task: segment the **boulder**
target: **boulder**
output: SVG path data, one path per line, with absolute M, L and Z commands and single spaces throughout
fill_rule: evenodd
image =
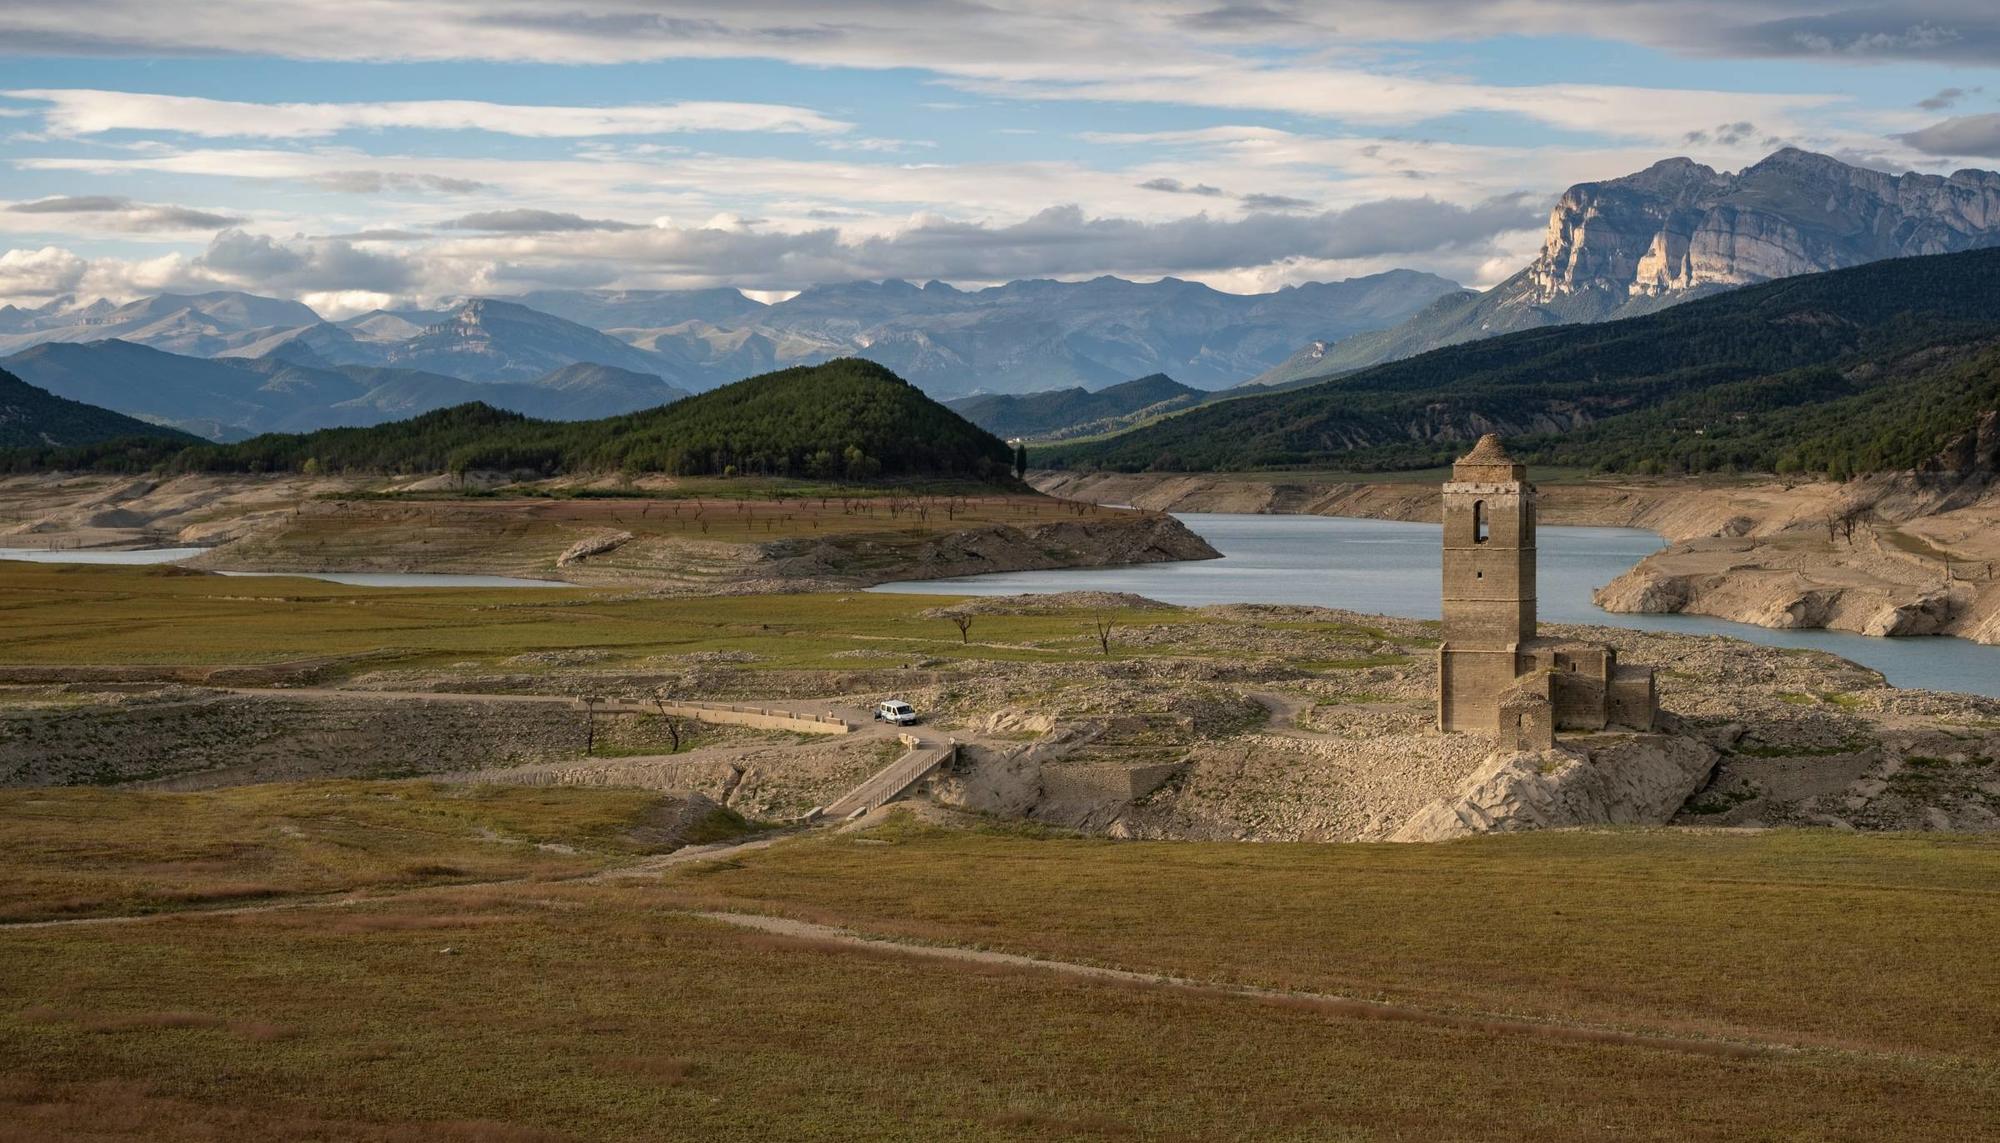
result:
M 1482 833 L 1585 826 L 1665 824 L 1707 780 L 1719 757 L 1714 749 L 1697 739 L 1671 734 L 1644 734 L 1594 738 L 1588 744 L 1562 743 L 1547 751 L 1492 754 L 1454 794 L 1423 807 L 1390 837 L 1395 841 L 1436 841 Z
M 590 557 L 612 551 L 634 539 L 633 532 L 617 531 L 593 536 L 577 542 L 564 552 L 556 561 L 558 567 L 566 567 Z

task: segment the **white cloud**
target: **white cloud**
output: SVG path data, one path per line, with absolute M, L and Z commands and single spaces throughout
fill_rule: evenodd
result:
M 257 103 L 182 96 L 87 89 L 20 89 L 3 92 L 9 98 L 47 104 L 43 111 L 48 130 L 55 135 L 83 136 L 123 130 L 166 132 L 210 138 L 316 138 L 356 129 L 478 130 L 522 137 L 573 138 L 708 131 L 840 134 L 852 126 L 804 108 L 762 103 L 702 102 L 604 107 L 510 105 L 461 100 L 331 103 Z
M 1985 113 L 1951 118 L 1900 136 L 1901 141 L 1929 154 L 1941 156 L 1975 156 L 2000 159 L 2000 113 Z
M 136 263 L 107 258 L 87 262 L 66 250 L 10 251 L 0 266 L 0 296 L 44 296 L 80 288 L 123 298 L 150 291 L 230 288 L 290 297 L 327 296 L 428 302 L 440 297 L 547 286 L 684 286 L 729 284 L 751 289 L 786 290 L 829 280 L 936 277 L 976 283 L 1035 276 L 1087 277 L 1107 273 L 1139 277 L 1174 275 L 1236 280 L 1298 281 L 1311 274 L 1337 275 L 1341 267 L 1430 260 L 1462 266 L 1495 253 L 1494 242 L 1533 228 L 1540 220 L 1540 206 L 1515 196 L 1465 207 L 1423 198 L 1378 201 L 1320 213 L 1255 214 L 1233 219 L 1200 214 L 1159 222 L 1092 215 L 1075 206 L 1051 207 L 1005 225 L 925 214 L 888 231 L 774 230 L 725 213 L 696 226 L 651 225 L 613 232 L 573 229 L 442 237 L 422 245 L 376 244 L 345 238 L 283 240 L 239 230 L 223 231 L 197 256 L 175 254 Z
M 6 204 L 0 211 L 13 216 L 28 216 L 0 222 L 7 229 L 80 231 L 84 232 L 111 231 L 134 234 L 214 231 L 244 222 L 243 217 L 178 205 L 159 205 L 138 203 L 121 196 L 89 195 L 55 197 Z M 18 226 L 6 226 L 6 222 L 14 222 Z
M 11 249 L 0 254 L 0 299 L 36 300 L 58 296 L 76 291 L 88 268 L 86 261 L 68 250 L 52 247 L 45 247 L 37 250 Z
M 499 233 L 540 233 L 590 231 L 627 231 L 641 228 L 636 224 L 607 219 L 588 219 L 573 213 L 520 208 L 499 211 L 477 212 L 439 225 L 441 229 L 463 230 Z
M 1332 47 L 1372 42 L 1461 41 L 1497 35 L 1584 35 L 1702 54 L 1739 57 L 1901 58 L 1993 62 L 2000 18 L 1987 0 L 1905 0 L 1866 6 L 1847 0 L 1672 0 L 1643 4 L 1581 0 L 1347 0 L 1331 5 L 1282 0 L 1260 5 L 1211 0 L 1101 0 L 1088 4 L 1025 0 L 850 0 L 834 7 L 815 0 L 765 0 L 749 5 L 708 0 L 427 0 L 420 10 L 389 0 L 205 0 L 200 4 L 162 4 L 154 0 L 72 0 L 0 6 L 0 39 L 18 52 L 65 54 L 226 54 L 250 51 L 290 57 L 359 60 L 487 59 L 595 63 L 688 58 L 763 57 L 816 65 L 934 68 L 968 74 L 1022 78 L 1093 64 L 1144 67 L 1241 46 Z
M 1585 84 L 1494 85 L 1324 66 L 1265 66 L 1234 60 L 1159 75 L 1127 74 L 1090 79 L 1022 80 L 964 79 L 957 85 L 989 95 L 1051 100 L 1165 104 L 1286 113 L 1332 119 L 1357 125 L 1405 126 L 1454 115 L 1477 112 L 1515 115 L 1559 129 L 1665 141 L 1680 137 L 1692 122 L 1709 123 L 1746 116 L 1781 124 L 1794 124 L 1801 114 L 1845 101 L 1841 96 L 1823 93 L 1763 93 Z
M 1789 117 L 1839 101 L 1835 93 L 1750 93 L 1596 84 L 1492 84 L 1362 58 L 1368 42 L 1531 34 L 1594 35 L 1728 51 L 1770 40 L 1772 54 L 1802 54 L 1800 37 L 1820 36 L 1842 60 L 1866 55 L 1872 35 L 1894 40 L 1907 21 L 1849 35 L 1814 17 L 1824 6 L 1788 0 L 1683 0 L 1640 7 L 1573 0 L 1360 0 L 1335 6 L 1285 5 L 1283 20 L 1215 21 L 1216 5 L 1195 0 L 1115 0 L 1085 5 L 1026 0 L 909 2 L 862 0 L 831 7 L 808 0 L 769 0 L 755 5 L 627 0 L 546 3 L 535 0 L 437 0 L 416 19 L 386 15 L 375 4 L 308 0 L 273 6 L 257 0 L 211 0 L 197 7 L 173 5 L 172 20 L 134 0 L 81 0 L 63 10 L 22 4 L 0 11 L 0 39 L 47 50 L 87 50 L 97 28 L 118 29 L 95 50 L 230 51 L 254 43 L 256 52 L 350 59 L 537 59 L 585 62 L 681 58 L 771 58 L 809 66 L 925 69 L 964 91 L 1011 98 L 1140 102 L 1270 111 L 1380 124 L 1407 124 L 1470 111 L 1518 115 L 1559 128 L 1668 140 L 1689 127 L 1748 116 L 1786 130 Z M 747 130 L 800 130 L 834 135 L 847 126 L 802 109 L 732 104 L 689 104 L 666 108 L 502 108 L 442 101 L 404 104 L 176 104 L 168 97 L 71 92 L 56 125 L 80 132 L 136 121 L 220 137 L 257 133 L 294 138 L 365 126 L 454 126 L 573 137 L 681 130 L 677 118 L 719 119 Z M 1961 8 L 1958 30 L 1982 18 L 1968 0 L 1932 0 L 1926 7 Z M 1809 21 L 1782 34 L 1772 24 L 1785 18 Z

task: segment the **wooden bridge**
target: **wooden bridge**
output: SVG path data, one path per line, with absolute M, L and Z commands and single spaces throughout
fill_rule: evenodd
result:
M 913 734 L 899 736 L 908 748 L 904 755 L 829 805 L 809 815 L 808 820 L 820 817 L 843 820 L 863 815 L 900 797 L 947 762 L 954 760 L 959 746 L 954 738 L 943 743 L 925 742 Z

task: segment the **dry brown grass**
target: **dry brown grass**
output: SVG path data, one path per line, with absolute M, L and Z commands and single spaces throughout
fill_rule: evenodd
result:
M 644 598 L 605 589 L 450 589 L 360 588 L 297 578 L 153 577 L 145 568 L 0 562 L 0 665 L 144 665 L 190 672 L 217 665 L 304 664 L 324 672 L 343 659 L 375 669 L 396 665 L 494 661 L 529 652 L 590 648 L 636 660 L 656 655 L 737 650 L 755 655 L 757 667 L 854 667 L 838 653 L 861 649 L 951 658 L 1063 661 L 1073 655 L 1072 644 L 1033 646 L 1085 636 L 1089 613 L 981 616 L 978 641 L 965 646 L 949 620 L 923 615 L 943 601 L 937 597 L 867 593 Z M 1121 626 L 1193 623 L 1186 611 L 1117 612 Z M 1142 653 L 1113 642 L 1114 653 Z
M 1479 1029 L 1351 1019 L 1339 1013 L 1154 987 L 1111 987 L 1031 969 L 979 969 L 786 941 L 648 910 L 644 891 L 575 885 L 558 890 L 484 890 L 480 909 L 461 913 L 435 889 L 366 910 L 385 916 L 462 916 L 460 928 L 385 924 L 365 933 L 332 932 L 320 911 L 168 918 L 139 924 L 0 933 L 9 972 L 0 978 L 0 1121 L 17 1137 L 94 1133 L 155 1138 L 534 1138 L 758 1140 L 1373 1139 L 1805 1139 L 1976 1138 L 2000 1113 L 2000 1087 L 1991 1070 L 1837 1052 L 1768 1053 L 1728 1060 L 1619 1043 L 1557 1041 Z M 297 1030 L 285 1039 L 246 1039 L 247 1020 Z M 84 1018 L 23 1019 L 32 1003 Z M 154 1020 L 158 1013 L 200 1013 L 202 1021 Z
M 688 907 L 770 913 L 872 933 L 1212 981 L 1392 1002 L 1431 1011 L 1525 1017 L 1664 1034 L 1924 1053 L 2000 1064 L 2000 964 L 1986 953 L 2000 940 L 2000 842 L 1969 837 L 1839 835 L 1824 831 L 1735 834 L 1660 830 L 1522 835 L 1426 847 L 1127 843 L 892 826 L 869 835 L 805 839 L 738 856 L 728 866 L 673 870 L 660 899 Z
M 563 877 L 591 871 L 654 849 L 627 838 L 671 798 L 634 790 L 558 790 L 404 782 L 335 782 L 240 787 L 198 794 L 89 789 L 0 789 L 0 922 L 260 904 L 288 898 L 361 890 L 386 890 L 440 882 Z M 543 850 L 542 842 L 560 844 L 575 852 Z

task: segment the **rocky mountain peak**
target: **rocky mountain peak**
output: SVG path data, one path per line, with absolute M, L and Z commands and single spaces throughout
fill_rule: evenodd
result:
M 1611 185 L 1652 190 L 1661 193 L 1683 193 L 1709 187 L 1724 178 L 1715 169 L 1683 156 L 1678 156 L 1659 161 L 1642 171 L 1603 183 L 1581 184 L 1571 190 Z
M 1572 186 L 1552 211 L 1542 253 L 1521 277 L 1520 305 L 1555 307 L 1559 320 L 1600 320 L 1654 299 L 1655 304 L 1706 290 L 1846 267 L 1882 258 L 1951 252 L 2000 243 L 2000 174 L 1966 171 L 1950 178 L 1914 173 L 1890 175 L 1796 148 L 1784 148 L 1730 176 L 1684 158 L 1667 159 L 1629 177 Z

